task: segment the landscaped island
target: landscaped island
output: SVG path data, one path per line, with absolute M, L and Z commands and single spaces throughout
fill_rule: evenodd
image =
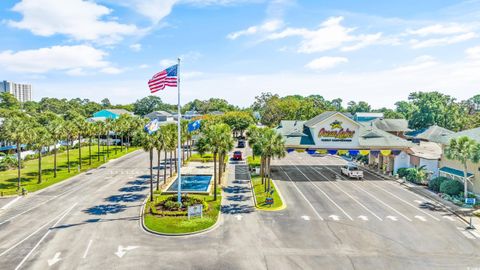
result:
M 177 201 L 177 195 L 156 193 L 153 202 L 147 201 L 144 213 L 144 224 L 147 229 L 160 234 L 186 234 L 205 230 L 213 226 L 217 221 L 221 206 L 221 200 L 220 189 L 217 189 L 217 200 L 214 200 L 213 195 L 205 194 L 190 194 L 182 196 L 182 208 Z M 188 218 L 187 207 L 199 204 L 203 205 L 203 217 L 198 217 Z

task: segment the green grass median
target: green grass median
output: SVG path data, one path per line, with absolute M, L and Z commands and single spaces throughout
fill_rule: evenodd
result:
M 189 194 L 188 196 L 204 201 L 208 205 L 208 209 L 204 210 L 203 217 L 197 217 L 189 219 L 179 211 L 177 216 L 162 215 L 162 213 L 157 213 L 154 209 L 152 212 L 152 202 L 147 202 L 144 215 L 144 224 L 149 230 L 163 234 L 178 234 L 193 233 L 205 230 L 213 226 L 217 221 L 221 206 L 221 197 L 220 189 L 217 190 L 217 200 L 213 201 L 213 195 L 205 195 Z M 155 195 L 154 200 L 154 205 L 164 200 L 168 197 L 172 196 L 172 194 L 162 194 L 160 195 Z M 177 212 L 172 212 L 171 215 L 177 214 Z
M 268 206 L 265 202 L 267 198 L 269 195 L 265 190 L 264 184 L 262 184 L 261 177 L 259 176 L 252 176 L 252 183 L 255 195 L 256 201 L 256 207 L 261 210 L 274 211 L 276 211 L 281 210 L 285 208 L 285 204 L 283 203 L 278 191 L 276 187 L 273 183 L 272 181 L 271 185 L 271 190 L 275 190 L 272 196 L 274 203 Z
M 70 173 L 68 172 L 67 161 L 67 152 L 65 151 L 57 154 L 57 177 L 54 179 L 54 154 L 42 157 L 42 183 L 38 184 L 38 159 L 23 161 L 24 166 L 21 170 L 21 187 L 30 192 L 36 191 L 42 189 L 86 171 L 100 166 L 105 163 L 104 156 L 106 152 L 102 151 L 102 146 L 99 153 L 96 146 L 92 146 L 92 164 L 89 165 L 88 145 L 87 147 L 82 147 L 82 170 L 78 170 L 79 161 L 78 156 L 78 149 L 72 149 L 70 152 L 70 164 L 71 168 Z M 0 192 L 4 195 L 11 195 L 18 194 L 17 187 L 17 170 L 14 169 L 0 172 Z M 139 148 L 135 147 L 131 147 L 126 151 L 121 151 L 119 146 L 117 150 L 117 154 L 115 154 L 115 148 L 110 146 L 109 157 L 106 161 L 118 158 L 128 153 L 138 150 Z M 98 155 L 100 155 L 100 161 L 98 161 Z

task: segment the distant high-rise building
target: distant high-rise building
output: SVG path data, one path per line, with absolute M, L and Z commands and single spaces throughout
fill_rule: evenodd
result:
M 3 81 L 1 82 L 0 83 L 0 92 L 7 92 L 13 95 L 21 102 L 31 101 L 32 99 L 32 88 L 30 84 L 24 84 L 16 83 L 8 81 Z

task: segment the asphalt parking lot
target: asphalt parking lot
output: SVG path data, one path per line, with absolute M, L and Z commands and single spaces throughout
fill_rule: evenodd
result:
M 356 266 L 376 265 L 380 269 L 452 269 L 472 269 L 480 266 L 479 250 L 480 244 L 480 233 L 476 231 L 465 231 L 466 224 L 445 210 L 439 209 L 435 211 L 420 208 L 419 205 L 427 199 L 405 189 L 394 181 L 387 180 L 373 173 L 365 172 L 365 180 L 348 180 L 340 174 L 340 166 L 346 162 L 333 156 L 312 157 L 305 153 L 291 153 L 284 159 L 274 162 L 272 177 L 280 190 L 288 208 L 282 213 L 273 214 L 276 223 L 282 223 L 277 233 L 285 235 L 289 232 L 297 238 L 289 240 L 303 247 L 332 249 L 339 251 L 332 257 L 337 257 L 336 264 L 346 266 L 349 260 Z

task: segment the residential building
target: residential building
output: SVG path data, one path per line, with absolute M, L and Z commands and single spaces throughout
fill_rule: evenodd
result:
M 174 116 L 174 115 L 168 112 L 164 111 L 154 111 L 144 116 L 147 118 L 151 120 L 157 119 L 159 122 L 171 122 L 175 121 Z
M 102 110 L 93 114 L 93 117 L 88 120 L 93 121 L 103 121 L 107 119 L 117 119 L 121 116 L 120 115 L 126 114 L 134 116 L 133 115 L 133 113 L 124 109 L 106 109 Z
M 31 101 L 32 99 L 32 86 L 29 84 L 14 83 L 14 82 L 4 80 L 4 81 L 0 82 L 0 92 L 7 92 L 11 94 L 16 97 L 18 101 L 22 102 Z

